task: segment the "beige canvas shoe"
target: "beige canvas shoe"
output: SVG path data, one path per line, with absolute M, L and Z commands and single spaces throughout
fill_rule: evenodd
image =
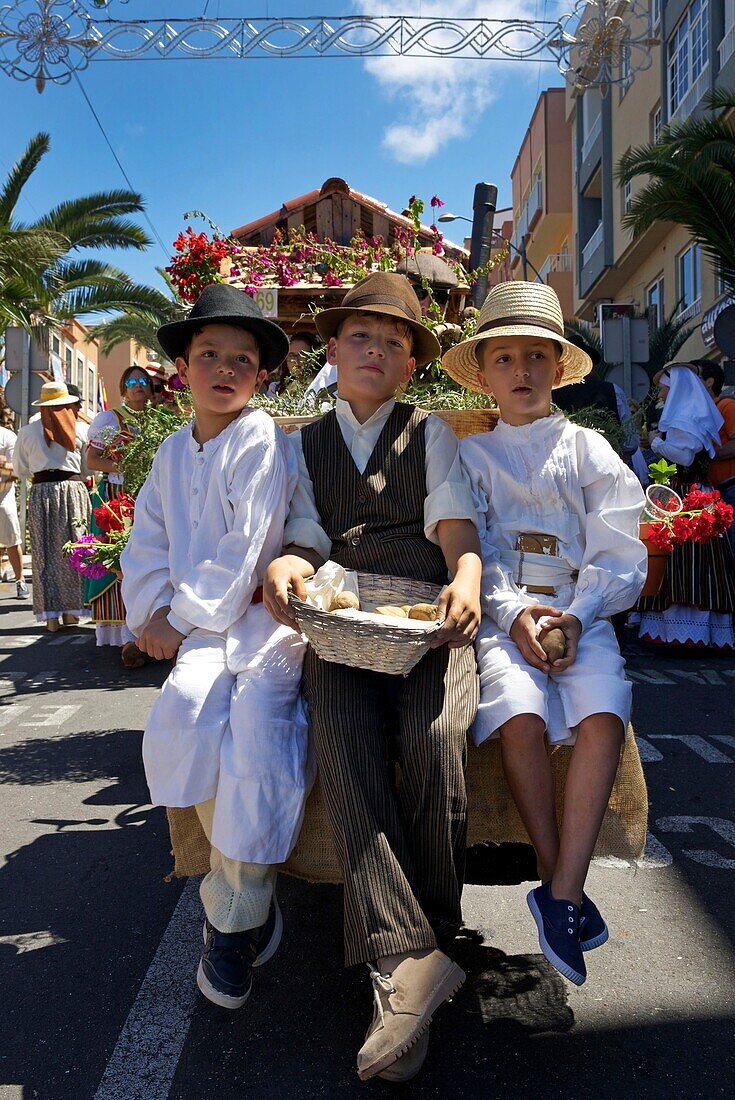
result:
M 419 958 L 412 954 L 404 957 L 391 974 L 382 974 L 378 971 L 371 971 L 375 1000 L 375 1016 L 365 1043 L 358 1053 L 357 1062 L 358 1075 L 362 1081 L 381 1074 L 411 1051 L 411 1061 L 404 1063 L 403 1073 L 413 1065 L 417 1074 L 427 1051 L 413 1053 L 412 1049 L 428 1030 L 434 1011 L 463 985 L 466 976 L 461 969 L 439 950 L 435 950 Z M 392 1080 L 410 1079 L 402 1075 Z M 428 1048 L 428 1037 L 423 1047 Z
M 381 1079 L 401 1083 L 411 1080 L 419 1073 L 424 1063 L 428 1050 L 430 1029 L 428 1026 L 412 1046 L 401 1056 L 377 1075 Z M 381 1023 L 381 1019 L 377 1005 L 375 1005 L 372 1021 L 366 1035 L 366 1042 Z

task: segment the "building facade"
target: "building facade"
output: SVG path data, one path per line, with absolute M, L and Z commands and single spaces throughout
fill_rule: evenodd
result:
M 568 86 L 566 96 L 566 116 L 571 131 L 572 191 L 573 314 L 593 323 L 600 303 L 611 302 L 634 303 L 639 312 L 647 309 L 652 328 L 672 314 L 695 329 L 680 352 L 683 358 L 721 357 L 711 339 L 711 314 L 725 301 L 723 289 L 705 256 L 681 226 L 660 222 L 635 239 L 622 223 L 638 188 L 646 185 L 643 176 L 621 187 L 615 178 L 619 162 L 627 151 L 655 140 L 663 124 L 701 113 L 704 94 L 715 87 L 735 88 L 735 0 L 650 0 L 652 25 L 658 43 L 652 47 L 652 66 L 611 86 L 606 97 L 592 87 L 580 95 Z

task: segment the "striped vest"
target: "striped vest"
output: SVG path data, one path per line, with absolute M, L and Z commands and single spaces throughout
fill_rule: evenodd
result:
M 304 429 L 301 434 L 304 458 L 314 489 L 316 505 L 325 531 L 332 542 L 331 559 L 350 569 L 379 574 L 387 574 L 440 584 L 447 583 L 447 567 L 441 550 L 424 536 L 424 504 L 426 496 L 425 449 L 425 424 L 428 414 L 408 404 L 396 404 L 383 428 L 363 474 L 359 472 L 344 440 L 334 410 Z

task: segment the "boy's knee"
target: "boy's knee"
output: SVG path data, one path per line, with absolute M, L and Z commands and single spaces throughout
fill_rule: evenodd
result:
M 546 726 L 542 718 L 535 714 L 528 713 L 513 716 L 499 728 L 501 742 L 519 744 L 543 740 L 546 732 Z

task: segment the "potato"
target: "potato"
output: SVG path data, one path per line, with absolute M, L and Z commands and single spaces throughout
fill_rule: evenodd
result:
M 406 605 L 402 605 L 402 610 L 408 615 L 413 605 L 408 604 Z
M 329 608 L 330 612 L 343 609 L 352 609 L 359 610 L 360 606 L 358 597 L 350 591 L 346 590 L 335 596 Z
M 548 631 L 540 640 L 540 644 L 547 656 L 550 663 L 554 663 L 555 661 L 564 657 L 566 650 L 566 638 L 562 630 L 557 627 Z
M 384 616 L 403 617 L 407 617 L 405 612 L 402 607 L 396 606 L 385 605 L 373 608 L 373 613 Z
M 427 621 L 436 621 L 438 614 L 438 609 L 435 605 L 424 603 L 417 603 L 411 607 L 407 617 L 413 619 Z

